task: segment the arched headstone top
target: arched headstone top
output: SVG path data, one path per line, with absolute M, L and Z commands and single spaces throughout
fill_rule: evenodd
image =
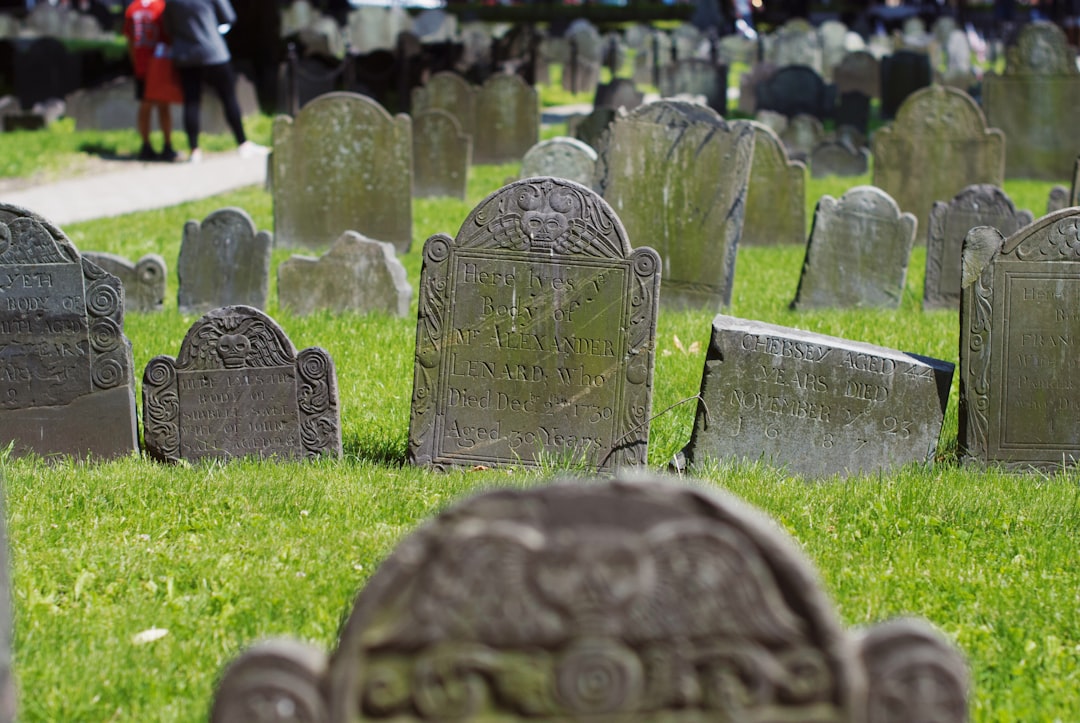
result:
M 1069 48 L 1067 39 L 1062 29 L 1052 22 L 1046 21 L 1037 21 L 1023 27 L 1014 45 L 1007 50 L 1005 75 L 1078 75 L 1075 52 Z
M 893 125 L 894 129 L 903 129 L 905 133 L 931 133 L 948 137 L 977 137 L 991 132 L 1001 134 L 994 129 L 989 129 L 985 115 L 973 98 L 960 89 L 941 85 L 932 85 L 919 90 L 909 96 L 901 106 Z

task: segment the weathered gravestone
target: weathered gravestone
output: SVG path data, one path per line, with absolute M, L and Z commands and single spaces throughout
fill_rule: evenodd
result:
M 837 93 L 842 94 L 848 92 L 860 92 L 871 98 L 880 98 L 881 83 L 879 62 L 871 53 L 864 51 L 857 51 L 844 56 L 840 64 L 835 67 L 833 73 L 833 78 Z
M 739 95 L 737 103 L 737 110 L 741 113 L 748 115 L 755 115 L 758 111 L 758 103 L 756 93 L 757 86 L 765 81 L 777 72 L 778 68 L 770 63 L 761 62 L 751 65 L 748 71 L 742 73 L 739 78 Z
M 869 150 L 865 148 L 857 148 L 853 145 L 839 140 L 821 142 L 810 154 L 809 163 L 812 177 L 819 178 L 834 175 L 840 177 L 848 177 L 866 174 L 869 168 Z
M 722 115 L 726 114 L 727 98 L 727 86 L 728 66 L 714 64 L 706 59 L 687 58 L 665 68 L 661 75 L 660 92 L 665 98 L 680 95 L 703 95 L 707 105 Z
M 933 462 L 945 413 L 954 367 L 951 363 L 868 344 L 775 325 L 718 315 L 713 321 L 711 339 L 704 366 L 698 411 L 689 444 L 682 452 L 688 464 L 714 460 L 749 462 L 761 461 L 782 468 L 789 473 L 809 478 L 887 473 L 904 464 Z
M 132 354 L 130 343 L 123 334 L 124 294 L 120 280 L 83 258 L 59 228 L 28 210 L 0 202 L 0 332 L 4 336 L 0 366 L 0 448 L 14 443 L 14 454 L 69 455 L 79 457 L 108 458 L 131 455 L 138 447 Z
M 801 161 L 806 159 L 811 151 L 821 143 L 825 136 L 825 130 L 821 121 L 812 115 L 806 114 L 799 114 L 788 120 L 787 124 L 779 134 L 790 157 Z
M 494 164 L 520 161 L 526 151 L 538 142 L 540 117 L 538 92 L 517 75 L 494 75 L 485 82 L 478 92 L 476 103 L 477 112 L 474 139 L 474 159 L 475 163 Z
M 426 242 L 421 273 L 409 456 L 413 463 L 438 466 L 510 464 L 532 466 L 552 457 L 605 469 L 646 462 L 660 260 L 651 248 L 631 250 L 626 232 L 610 207 L 588 188 L 561 179 L 535 178 L 512 183 L 483 200 L 464 222 L 456 238 L 434 235 Z
M 943 83 L 967 90 L 975 84 L 978 79 L 974 72 L 971 54 L 971 48 L 966 32 L 958 29 L 951 32 L 946 45 L 947 65 L 942 77 Z
M 959 89 L 943 86 L 931 86 L 912 94 L 901 107 L 894 123 L 878 130 L 873 137 L 873 184 L 890 194 L 904 210 L 915 214 L 924 229 L 934 201 L 951 198 L 970 184 L 1003 185 L 1005 166 L 1005 136 L 1000 130 L 988 127 L 982 111 L 971 97 Z
M 835 20 L 826 20 L 817 29 L 822 55 L 821 75 L 828 81 L 832 81 L 834 68 L 839 65 L 846 53 L 845 44 L 848 28 L 842 22 Z
M 928 226 L 926 268 L 923 303 L 924 308 L 958 308 L 961 294 L 962 260 L 962 246 L 968 231 L 977 226 L 991 226 L 1007 236 L 1011 235 L 1018 229 L 1031 223 L 1033 219 L 1031 211 L 1018 211 L 1010 198 L 1001 188 L 986 183 L 967 187 L 948 202 L 935 202 L 931 212 Z
M 354 93 L 340 92 L 320 96 L 302 109 L 295 119 L 280 115 L 274 120 L 272 166 L 275 238 L 280 246 L 324 248 L 349 229 L 392 243 L 400 254 L 408 251 L 412 232 L 412 130 L 410 117 L 402 113 L 393 117 L 374 100 Z
M 184 338 L 177 357 L 157 356 L 148 363 L 143 376 L 144 447 L 149 455 L 161 461 L 224 459 L 248 456 L 287 459 L 342 455 L 342 445 L 336 377 L 332 360 L 324 349 L 313 347 L 298 352 L 277 322 L 253 307 L 235 305 L 212 310 L 197 321 Z
M 922 52 L 907 50 L 901 50 L 880 59 L 880 115 L 882 119 L 893 119 L 902 105 L 911 94 L 930 85 L 932 81 L 932 66 L 928 55 Z
M 461 76 L 453 72 L 443 71 L 433 75 L 426 84 L 413 89 L 411 99 L 413 113 L 418 114 L 424 111 L 436 109 L 446 111 L 455 117 L 460 124 L 462 132 L 475 138 L 476 120 L 476 97 L 477 89 Z
M 143 312 L 153 312 L 162 310 L 166 291 L 167 269 L 164 258 L 157 254 L 147 254 L 134 263 L 127 259 L 113 254 L 98 252 L 83 252 L 83 257 L 119 279 L 124 289 L 125 309 Z
M 622 78 L 615 78 L 609 83 L 597 85 L 594 101 L 594 108 L 615 108 L 624 107 L 629 111 L 643 104 L 644 94 L 636 88 L 633 80 Z
M 743 226 L 750 167 L 752 163 L 755 131 L 749 122 L 727 122 L 706 106 L 676 101 L 659 101 L 643 106 L 615 120 L 600 143 L 598 169 L 602 194 L 625 224 L 631 239 L 655 247 L 664 261 L 662 304 L 667 308 L 707 308 L 715 310 L 730 303 L 736 253 Z
M 451 114 L 441 109 L 431 109 L 413 113 L 413 196 L 417 198 L 446 196 L 464 200 L 466 196 L 468 173 L 472 152 L 472 137 L 463 133 L 457 119 Z
M 565 36 L 567 48 L 567 59 L 563 66 L 562 81 L 562 88 L 572 93 L 585 92 L 593 92 L 599 81 L 604 42 L 598 30 L 586 20 L 580 19 L 572 23 Z
M 267 231 L 257 231 L 254 221 L 242 208 L 228 207 L 211 213 L 201 223 L 193 220 L 185 224 L 177 268 L 179 285 L 178 294 L 178 308 L 181 313 L 201 313 L 216 307 L 243 304 L 265 309 L 268 295 L 272 237 Z
M 883 191 L 873 186 L 858 186 L 849 190 L 838 200 L 828 195 L 822 196 L 817 205 L 796 296 L 791 305 L 792 309 L 863 307 L 895 308 L 899 306 L 917 225 L 914 214 L 902 213 L 896 202 Z
M 538 143 L 526 152 L 521 165 L 521 177 L 551 176 L 571 180 L 591 188 L 595 186 L 597 154 L 595 150 L 580 140 L 566 137 L 556 137 Z
M 617 113 L 616 109 L 607 107 L 596 107 L 587 115 L 570 115 L 567 120 L 567 130 L 569 135 L 583 142 L 593 148 L 597 148 L 604 134 L 615 118 Z
M 399 33 L 411 30 L 411 19 L 404 7 L 395 5 L 387 7 L 363 6 L 348 12 L 346 31 L 353 52 L 365 54 L 380 50 L 394 51 Z
M 1068 208 L 1035 221 L 1006 239 L 996 230 L 985 226 L 971 230 L 964 241 L 962 295 L 960 311 L 960 396 L 958 449 L 962 463 L 1054 470 L 1080 462 L 1080 356 L 1076 353 L 1080 337 L 1080 209 Z
M 404 317 L 408 315 L 412 292 L 405 269 L 397 258 L 392 245 L 367 238 L 353 231 L 346 231 L 321 258 L 294 255 L 277 267 L 279 304 L 297 315 L 307 315 L 319 310 L 346 311 L 364 313 L 377 312 Z
M 928 721 L 959 723 L 967 719 L 968 673 L 962 654 L 925 620 L 901 619 L 847 632 L 805 554 L 774 522 L 730 494 L 650 476 L 631 480 L 558 482 L 528 489 L 488 491 L 446 510 L 401 542 L 358 594 L 335 651 L 330 657 L 296 640 L 275 640 L 249 649 L 220 676 L 210 722 L 279 723 L 281 710 L 294 711 L 295 721 L 559 721 L 827 721 L 831 722 Z
M 773 33 L 765 37 L 765 61 L 778 67 L 799 65 L 809 67 L 820 75 L 823 69 L 821 41 L 815 28 L 803 18 L 795 18 L 788 21 Z
M 871 110 L 871 99 L 859 91 L 851 91 L 840 94 L 833 112 L 833 118 L 836 126 L 844 126 L 855 129 L 863 134 L 868 133 L 869 129 Z
M 756 110 L 773 110 L 790 117 L 803 113 L 812 115 L 823 120 L 829 117 L 834 100 L 834 92 L 813 69 L 805 66 L 786 66 L 759 83 L 756 88 Z
M 1063 31 L 1051 22 L 1033 22 L 1022 29 L 1015 45 L 1009 48 L 1004 76 L 988 75 L 984 78 L 983 95 L 987 118 L 1008 137 L 1007 162 L 1008 176 L 1052 180 L 1068 179 L 1072 162 L 1080 152 L 1080 135 L 1076 131 L 1076 110 L 1080 105 L 1080 73 L 1077 69 L 1075 52 L 1068 46 Z
M 740 244 L 753 245 L 804 244 L 806 239 L 805 197 L 806 193 L 806 168 L 803 163 L 789 160 L 783 144 L 774 131 L 762 124 L 752 121 L 755 132 L 753 158 L 747 192 L 743 229 Z
M 1074 163 L 1073 172 L 1073 178 L 1070 189 L 1059 185 L 1054 186 L 1050 192 L 1047 207 L 1047 213 L 1049 214 L 1069 206 L 1080 206 L 1080 157 L 1078 157 Z

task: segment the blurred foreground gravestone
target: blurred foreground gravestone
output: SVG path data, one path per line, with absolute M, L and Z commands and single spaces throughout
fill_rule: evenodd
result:
M 192 220 L 185 223 L 177 267 L 179 283 L 178 306 L 181 313 L 201 313 L 217 307 L 242 304 L 262 309 L 266 307 L 269 287 L 269 274 L 273 239 L 267 231 L 257 231 L 254 221 L 242 208 L 228 207 L 213 212 L 201 222 Z
M 47 220 L 23 208 L 0 203 L 0 333 L 3 338 L 0 373 L 0 449 L 13 442 L 13 454 L 62 455 L 98 459 L 128 456 L 138 451 L 135 392 L 131 346 L 124 334 L 124 291 L 120 280 L 82 257 L 63 232 Z
M 210 715 L 210 723 L 278 723 L 286 710 L 294 721 L 544 721 L 826 721 L 840 723 L 907 721 L 966 722 L 969 678 L 963 655 L 926 621 L 909 617 L 847 631 L 806 555 L 771 519 L 729 494 L 655 477 L 631 480 L 559 482 L 524 490 L 495 490 L 468 499 L 443 512 L 402 541 L 359 593 L 331 656 L 298 641 L 279 639 L 248 648 L 220 677 Z
M 660 263 L 656 253 L 646 246 L 633 250 L 623 226 L 610 207 L 590 189 L 559 178 L 531 178 L 505 186 L 480 203 L 464 222 L 456 238 L 437 234 L 426 241 L 420 284 L 409 451 L 412 462 L 425 465 L 537 465 L 547 458 L 606 469 L 646 463 Z
M 275 321 L 254 307 L 238 305 L 211 310 L 188 330 L 177 357 L 157 356 L 148 363 L 143 376 L 144 443 L 147 454 L 156 459 L 169 462 L 244 457 L 291 459 L 324 456 L 341 457 L 342 449 L 339 406 L 334 366 L 327 352 L 314 346 L 298 352 Z
M 84 252 L 82 256 L 121 280 L 124 290 L 125 310 L 144 312 L 160 311 L 163 307 L 166 290 L 167 270 L 164 258 L 157 254 L 147 254 L 134 263 L 127 259 L 113 254 L 98 252 Z

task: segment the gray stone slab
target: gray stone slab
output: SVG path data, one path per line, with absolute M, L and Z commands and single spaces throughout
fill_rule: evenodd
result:
M 825 137 L 825 130 L 821 121 L 813 115 L 807 114 L 799 114 L 789 119 L 785 128 L 779 134 L 791 158 L 799 160 L 805 160 L 813 149 L 819 145 Z
M 644 95 L 635 85 L 633 80 L 625 78 L 615 78 L 609 83 L 601 84 L 597 86 L 596 94 L 594 100 L 594 108 L 610 108 L 615 109 L 622 107 L 632 111 L 643 103 Z
M 706 59 L 694 58 L 686 58 L 666 67 L 661 73 L 660 90 L 662 96 L 669 97 L 684 95 L 699 95 L 705 97 L 705 103 L 722 115 L 726 115 L 727 101 L 727 88 L 728 66 L 715 64 Z
M 509 184 L 484 200 L 465 220 L 456 238 L 437 234 L 426 241 L 421 273 L 409 456 L 414 463 L 425 465 L 536 465 L 555 459 L 606 469 L 646 462 L 660 261 L 650 248 L 631 249 L 626 232 L 610 207 L 591 190 L 563 179 L 535 178 Z
M 616 117 L 616 110 L 611 108 L 599 107 L 587 115 L 572 115 L 567 118 L 567 131 L 569 135 L 596 149 L 602 137 Z
M 869 307 L 895 308 L 899 306 L 917 225 L 915 217 L 909 213 L 902 213 L 894 200 L 884 192 L 874 186 L 858 186 L 849 190 L 838 200 L 826 194 L 818 202 L 797 292 L 791 305 L 792 309 Z
M 476 123 L 476 97 L 477 89 L 461 76 L 453 72 L 443 71 L 433 75 L 424 85 L 414 88 L 412 92 L 412 110 L 415 115 L 423 111 L 436 109 L 446 111 L 455 117 L 460 124 L 462 132 L 472 137 L 475 135 Z
M 1080 359 L 1076 352 L 1080 329 L 1080 209 L 1068 208 L 1037 220 L 1007 238 L 988 226 L 972 229 L 965 238 L 963 250 L 963 289 L 960 313 L 960 393 L 958 449 L 963 464 L 998 465 L 1012 469 L 1057 469 L 1080 462 Z
M 124 289 L 125 310 L 144 312 L 154 312 L 162 310 L 166 292 L 167 270 L 164 258 L 157 254 L 147 254 L 135 262 L 113 254 L 98 252 L 83 252 L 83 256 L 120 280 Z
M 412 118 L 413 132 L 413 196 L 417 198 L 434 197 L 451 197 L 465 200 L 469 169 L 472 153 L 472 137 L 462 132 L 456 117 L 440 108 L 415 112 Z
M 597 154 L 595 150 L 580 140 L 567 137 L 556 137 L 538 143 L 527 151 L 522 161 L 521 178 L 541 176 L 550 176 L 574 181 L 590 188 L 595 186 Z
M 279 265 L 277 270 L 279 305 L 298 315 L 308 315 L 318 310 L 343 311 L 366 313 L 375 312 L 408 317 L 412 293 L 405 269 L 396 256 L 392 245 L 367 238 L 349 230 L 321 257 L 293 256 Z
M 932 66 L 928 55 L 923 52 L 908 50 L 900 50 L 881 59 L 880 64 L 881 77 L 880 88 L 880 118 L 891 119 L 895 117 L 904 101 L 916 91 L 931 85 L 933 77 Z
M 326 351 L 314 346 L 298 352 L 276 321 L 253 307 L 238 305 L 214 309 L 195 322 L 183 340 L 177 357 L 156 356 L 147 364 L 143 377 L 143 428 L 146 453 L 157 460 L 173 462 L 246 457 L 287 459 L 342 456 L 340 414 L 334 365 Z
M 201 222 L 193 220 L 185 223 L 177 267 L 178 277 L 178 307 L 181 313 L 201 313 L 217 307 L 241 304 L 263 309 L 267 302 L 271 253 L 273 238 L 268 232 L 257 230 L 254 222 L 245 210 L 228 206 L 212 213 Z
M 803 163 L 790 160 L 780 138 L 767 126 L 753 121 L 755 132 L 753 159 L 746 199 L 745 216 L 740 244 L 749 245 L 804 244 L 806 240 L 806 168 Z
M 829 117 L 834 100 L 834 90 L 828 86 L 815 70 L 806 66 L 785 66 L 757 84 L 755 89 L 756 101 L 755 111 L 766 109 L 776 111 L 790 117 L 800 114 L 809 114 L 819 119 L 823 120 Z
M 0 369 L 0 448 L 13 442 L 16 457 L 31 453 L 47 457 L 57 455 L 100 459 L 128 456 L 138 451 L 138 444 L 131 345 L 123 333 L 124 293 L 120 280 L 84 258 L 60 229 L 33 212 L 10 204 L 0 204 L 0 333 L 4 338 Z
M 698 412 L 690 441 L 683 453 L 689 466 L 711 460 L 767 463 L 784 469 L 786 473 L 813 479 L 886 473 L 906 464 L 933 462 L 945 413 L 953 371 L 951 363 L 868 344 L 765 323 L 718 315 L 713 321 L 711 340 L 704 366 Z
M 766 37 L 765 46 L 765 60 L 779 67 L 799 65 L 809 67 L 820 75 L 823 69 L 823 54 L 821 40 L 815 28 L 803 18 L 795 18 L 788 21 L 774 32 Z
M 816 147 L 811 153 L 809 160 L 811 176 L 815 178 L 820 178 L 829 176 L 848 177 L 863 175 L 867 173 L 869 168 L 870 151 L 866 148 L 857 148 L 851 144 L 841 141 L 825 141 Z
M 540 110 L 538 92 L 517 75 L 494 75 L 482 85 L 477 95 L 477 124 L 474 136 L 474 162 L 489 164 L 519 162 L 526 151 L 539 141 Z
M 880 98 L 881 93 L 880 84 L 881 80 L 879 61 L 870 53 L 866 51 L 858 51 L 846 54 L 833 71 L 833 80 L 838 95 L 847 92 L 860 92 L 871 98 Z
M 1049 214 L 1059 211 L 1070 206 L 1070 193 L 1069 189 L 1062 185 L 1054 185 L 1051 189 L 1048 195 L 1046 213 Z

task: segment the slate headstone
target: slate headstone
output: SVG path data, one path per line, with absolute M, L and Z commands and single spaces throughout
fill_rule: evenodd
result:
M 636 88 L 633 80 L 622 78 L 615 78 L 609 83 L 602 83 L 597 86 L 594 102 L 594 108 L 615 108 L 624 107 L 629 111 L 643 104 L 644 94 Z
M 891 119 L 895 117 L 901 106 L 908 97 L 917 91 L 932 84 L 932 66 L 928 55 L 922 52 L 907 50 L 900 50 L 880 60 L 880 90 L 881 96 L 880 115 L 882 119 Z
M 881 94 L 880 87 L 881 82 L 879 61 L 871 54 L 865 51 L 857 51 L 845 55 L 839 65 L 834 68 L 833 80 L 838 94 L 854 91 L 860 92 L 871 98 L 879 98 Z
M 83 252 L 83 257 L 119 279 L 124 289 L 125 310 L 144 312 L 153 312 L 162 310 L 166 291 L 167 267 L 164 258 L 157 254 L 147 254 L 135 262 L 113 254 L 98 252 Z
M 270 263 L 273 238 L 267 231 L 258 231 L 249 214 L 241 208 L 229 207 L 211 213 L 201 223 L 192 219 L 185 224 L 177 268 L 179 284 L 178 295 L 178 307 L 181 313 L 201 313 L 217 307 L 242 304 L 265 309 L 268 295 Z
M 468 169 L 471 163 L 472 147 L 472 137 L 463 133 L 457 119 L 451 114 L 441 109 L 430 109 L 414 113 L 412 118 L 413 130 L 413 196 L 417 198 L 434 197 L 451 197 L 464 200 L 467 192 Z
M 411 101 L 413 114 L 418 114 L 423 111 L 436 109 L 448 112 L 458 120 L 462 132 L 471 137 L 475 137 L 476 119 L 476 97 L 477 89 L 461 76 L 453 72 L 443 71 L 434 74 L 424 85 L 413 88 Z
M 518 75 L 492 75 L 481 87 L 476 98 L 477 113 L 474 137 L 474 162 L 480 164 L 494 164 L 520 161 L 526 151 L 539 141 L 540 110 L 538 93 Z
M 632 250 L 622 224 L 609 206 L 590 189 L 562 179 L 534 178 L 509 184 L 482 201 L 466 219 L 455 239 L 440 234 L 427 239 L 421 273 L 412 410 L 409 435 L 409 459 L 420 465 L 537 465 L 546 459 L 557 459 L 605 469 L 646 463 L 660 260 L 647 246 Z
M 670 97 L 680 95 L 699 95 L 704 96 L 706 104 L 722 115 L 726 115 L 727 97 L 728 66 L 718 65 L 704 59 L 689 58 L 680 60 L 664 69 L 661 78 L 660 89 L 662 97 Z
M 792 309 L 865 307 L 894 308 L 899 307 L 917 224 L 915 215 L 901 212 L 899 206 L 887 193 L 873 186 L 858 186 L 849 190 L 838 200 L 826 194 L 818 202 L 797 292 L 791 305 Z
M 566 137 L 556 137 L 538 143 L 527 151 L 522 161 L 521 178 L 541 176 L 549 176 L 571 180 L 590 188 L 595 186 L 597 154 L 594 149 L 577 139 Z
M 602 137 L 616 117 L 616 109 L 604 107 L 598 107 L 588 114 L 568 117 L 567 122 L 568 134 L 595 149 L 599 144 Z
M 753 158 L 746 199 L 745 216 L 740 245 L 804 244 L 806 240 L 806 167 L 802 162 L 790 161 L 781 139 L 767 126 L 753 121 L 755 135 Z
M 871 109 L 871 99 L 859 91 L 850 91 L 840 94 L 834 111 L 833 118 L 836 126 L 845 126 L 856 129 L 864 135 L 869 132 Z
M 824 82 L 820 75 L 811 68 L 804 66 L 787 66 L 781 68 L 774 74 L 758 84 L 755 90 L 757 106 L 756 110 L 767 109 L 776 111 L 790 117 L 800 114 L 809 114 L 823 120 L 828 118 L 834 100 L 832 91 Z
M 823 142 L 812 151 L 809 161 L 811 176 L 815 178 L 820 178 L 829 176 L 848 177 L 863 175 L 869 171 L 869 150 L 865 148 L 857 148 L 851 144 L 840 141 L 834 140 Z
M 342 455 L 340 415 L 333 361 L 325 350 L 314 346 L 298 352 L 276 321 L 253 307 L 238 305 L 213 309 L 194 323 L 183 340 L 177 357 L 156 356 L 147 364 L 143 377 L 144 442 L 147 453 L 156 460 L 172 462 L 247 457 L 290 459 Z
M 138 447 L 132 354 L 130 343 L 124 335 L 124 292 L 120 280 L 83 258 L 61 230 L 32 211 L 0 202 L 0 331 L 4 338 L 0 369 L 0 448 L 13 442 L 16 457 L 31 453 L 46 457 L 57 455 L 102 459 L 130 456 Z

